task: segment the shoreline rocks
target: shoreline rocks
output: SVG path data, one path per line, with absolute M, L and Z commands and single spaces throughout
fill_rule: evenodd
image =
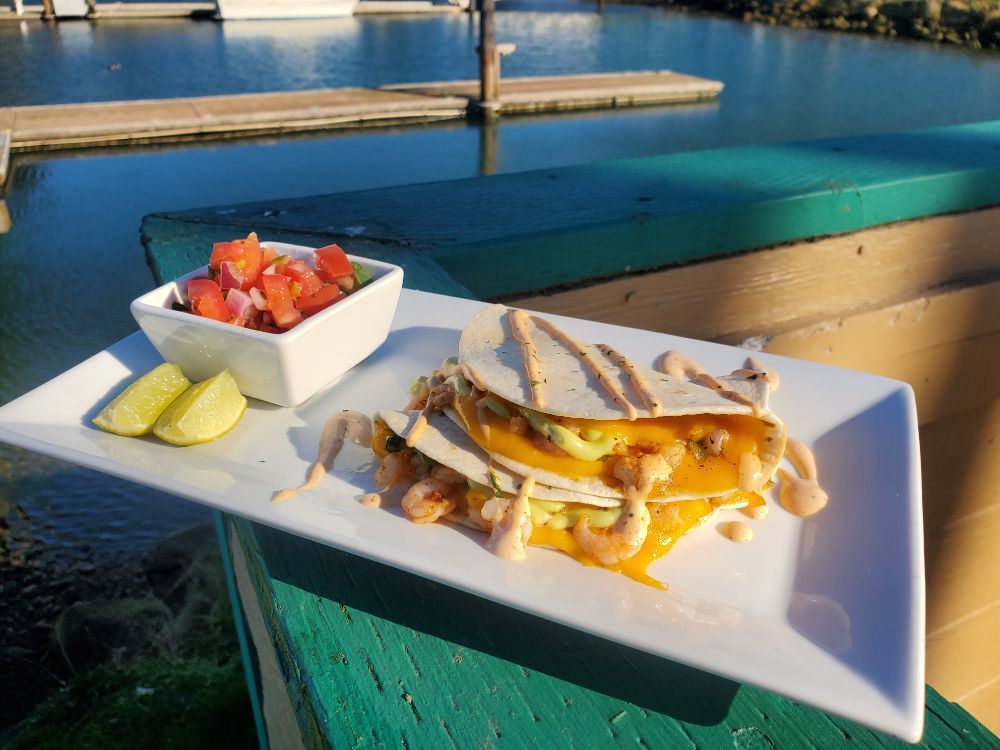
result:
M 979 49 L 1000 49 L 1000 0 L 619 0 L 625 4 L 660 5 L 691 8 L 737 16 L 744 20 L 801 27 L 823 28 L 893 37 L 900 37 L 958 45 Z

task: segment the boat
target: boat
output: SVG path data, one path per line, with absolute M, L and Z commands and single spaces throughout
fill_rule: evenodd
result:
M 223 20 L 267 20 L 301 18 L 322 18 L 345 17 L 353 15 L 359 0 L 216 0 L 217 9 L 214 17 Z

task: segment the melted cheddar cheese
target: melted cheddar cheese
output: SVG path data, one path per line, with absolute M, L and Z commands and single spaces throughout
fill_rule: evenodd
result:
M 738 486 L 740 458 L 744 453 L 759 454 L 769 426 L 757 417 L 738 415 L 700 415 L 676 416 L 627 420 L 597 420 L 548 417 L 568 429 L 596 430 L 613 436 L 622 447 L 653 448 L 678 441 L 699 440 L 717 428 L 724 428 L 730 435 L 720 456 L 706 455 L 699 461 L 691 451 L 685 451 L 680 465 L 675 468 L 668 482 L 657 482 L 648 499 L 660 499 L 683 494 L 709 497 L 731 492 Z M 535 468 L 551 471 L 568 478 L 597 477 L 612 488 L 621 488 L 621 481 L 613 475 L 614 462 L 610 460 L 586 461 L 568 455 L 552 455 L 537 449 L 531 433 L 523 435 L 511 431 L 509 421 L 487 410 L 485 414 L 489 430 L 484 432 L 477 418 L 474 397 L 457 399 L 455 405 L 470 436 L 481 448 Z M 511 414 L 517 414 L 516 407 L 508 403 Z
M 647 570 L 650 565 L 669 551 L 679 538 L 696 528 L 716 511 L 716 504 L 708 500 L 692 500 L 667 503 L 659 503 L 648 506 L 651 520 L 645 541 L 639 551 L 633 557 L 611 566 L 603 566 L 584 551 L 573 536 L 572 529 L 554 529 L 547 526 L 535 526 L 529 544 L 554 548 L 563 552 L 585 565 L 603 567 L 623 574 L 637 581 L 661 589 L 667 589 L 664 584 L 648 575 Z

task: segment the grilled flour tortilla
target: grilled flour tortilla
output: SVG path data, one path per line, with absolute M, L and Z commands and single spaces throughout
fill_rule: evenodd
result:
M 637 366 L 610 346 L 579 343 L 544 318 L 494 305 L 480 312 L 463 331 L 459 354 L 411 385 L 411 398 L 404 411 L 382 411 L 375 421 L 372 447 L 380 461 L 374 478 L 381 487 L 402 486 L 401 508 L 410 520 L 421 525 L 444 519 L 489 532 L 488 548 L 505 559 L 524 559 L 528 545 L 553 547 L 588 565 L 598 565 L 652 585 L 661 585 L 645 571 L 682 537 L 708 522 L 720 508 L 765 505 L 760 493 L 771 478 L 786 444 L 785 426 L 767 408 L 769 373 L 749 368 L 715 379 L 678 354 L 660 365 L 672 373 L 680 367 L 685 377 L 675 377 Z
M 755 493 L 771 480 L 785 447 L 786 426 L 766 408 L 770 388 L 764 380 L 735 374 L 710 380 L 712 387 L 637 366 L 610 346 L 579 343 L 544 319 L 500 304 L 485 308 L 464 328 L 459 347 L 459 364 L 476 389 L 469 396 L 456 398 L 451 414 L 495 462 L 546 485 L 606 498 L 627 499 L 629 484 L 636 486 L 636 461 L 642 454 L 666 454 L 672 466 L 648 467 L 657 473 L 642 501 L 657 502 L 713 497 L 724 499 L 736 492 Z
M 432 460 L 455 471 L 479 485 L 487 487 L 497 486 L 502 492 L 516 495 L 524 481 L 524 477 L 515 474 L 502 466 L 490 467 L 488 454 L 477 446 L 462 429 L 451 420 L 439 412 L 434 412 L 427 417 L 427 423 L 413 442 L 413 447 Z M 536 484 L 532 493 L 533 498 L 558 502 L 572 502 L 601 507 L 616 507 L 622 505 L 621 500 L 604 497 L 596 497 L 572 490 L 551 488 L 541 484 Z M 406 439 L 420 415 L 420 411 L 405 412 L 382 410 L 378 415 L 396 435 Z
M 611 531 L 626 511 L 623 500 L 591 496 L 571 490 L 548 487 L 491 463 L 489 456 L 454 422 L 436 410 L 424 415 L 426 421 L 413 433 L 423 411 L 380 411 L 377 421 L 403 440 L 412 436 L 412 449 L 428 459 L 434 466 L 403 495 L 403 510 L 418 524 L 443 518 L 491 534 L 487 545 L 495 554 L 510 559 L 524 559 L 527 544 L 559 550 L 588 565 L 599 564 L 655 587 L 663 585 L 645 572 L 649 564 L 668 550 L 680 538 L 710 521 L 720 509 L 745 505 L 745 498 L 712 499 L 660 504 L 647 512 L 652 530 L 647 546 L 638 545 L 624 556 Z M 592 536 L 580 543 L 574 529 L 583 524 Z M 386 443 L 384 435 L 376 438 L 377 443 Z

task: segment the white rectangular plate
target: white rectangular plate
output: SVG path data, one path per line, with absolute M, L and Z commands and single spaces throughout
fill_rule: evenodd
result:
M 917 422 L 912 392 L 906 384 L 875 376 L 767 355 L 759 357 L 779 372 L 783 383 L 770 404 L 796 437 L 813 448 L 830 502 L 823 512 L 809 519 L 792 517 L 771 497 L 771 514 L 753 523 L 754 541 L 743 546 L 723 539 L 715 524 L 743 517 L 730 510 L 684 540 L 650 570 L 671 587 L 666 593 L 604 570 L 584 567 L 556 552 L 531 547 L 527 563 L 511 563 L 495 558 L 483 548 L 484 536 L 444 524 L 414 526 L 396 510 L 366 508 L 357 499 L 372 489 L 370 452 L 349 444 L 322 485 L 290 502 L 272 505 L 272 491 L 300 484 L 316 453 L 323 423 L 334 410 L 353 409 L 373 415 L 379 408 L 399 408 L 406 402 L 408 383 L 457 352 L 460 329 L 483 304 L 404 289 L 388 340 L 374 355 L 298 408 L 281 408 L 253 401 L 237 428 L 216 442 L 180 449 L 151 438 L 121 438 L 93 428 L 89 420 L 130 381 L 162 361 L 139 332 L 0 409 L 0 439 L 140 483 L 422 575 L 570 626 L 742 682 L 751 683 L 909 740 L 921 736 L 924 712 L 924 581 Z M 592 322 L 549 316 L 579 340 L 609 343 L 646 366 L 667 349 L 683 350 L 715 374 L 741 367 L 746 353 L 735 348 Z

